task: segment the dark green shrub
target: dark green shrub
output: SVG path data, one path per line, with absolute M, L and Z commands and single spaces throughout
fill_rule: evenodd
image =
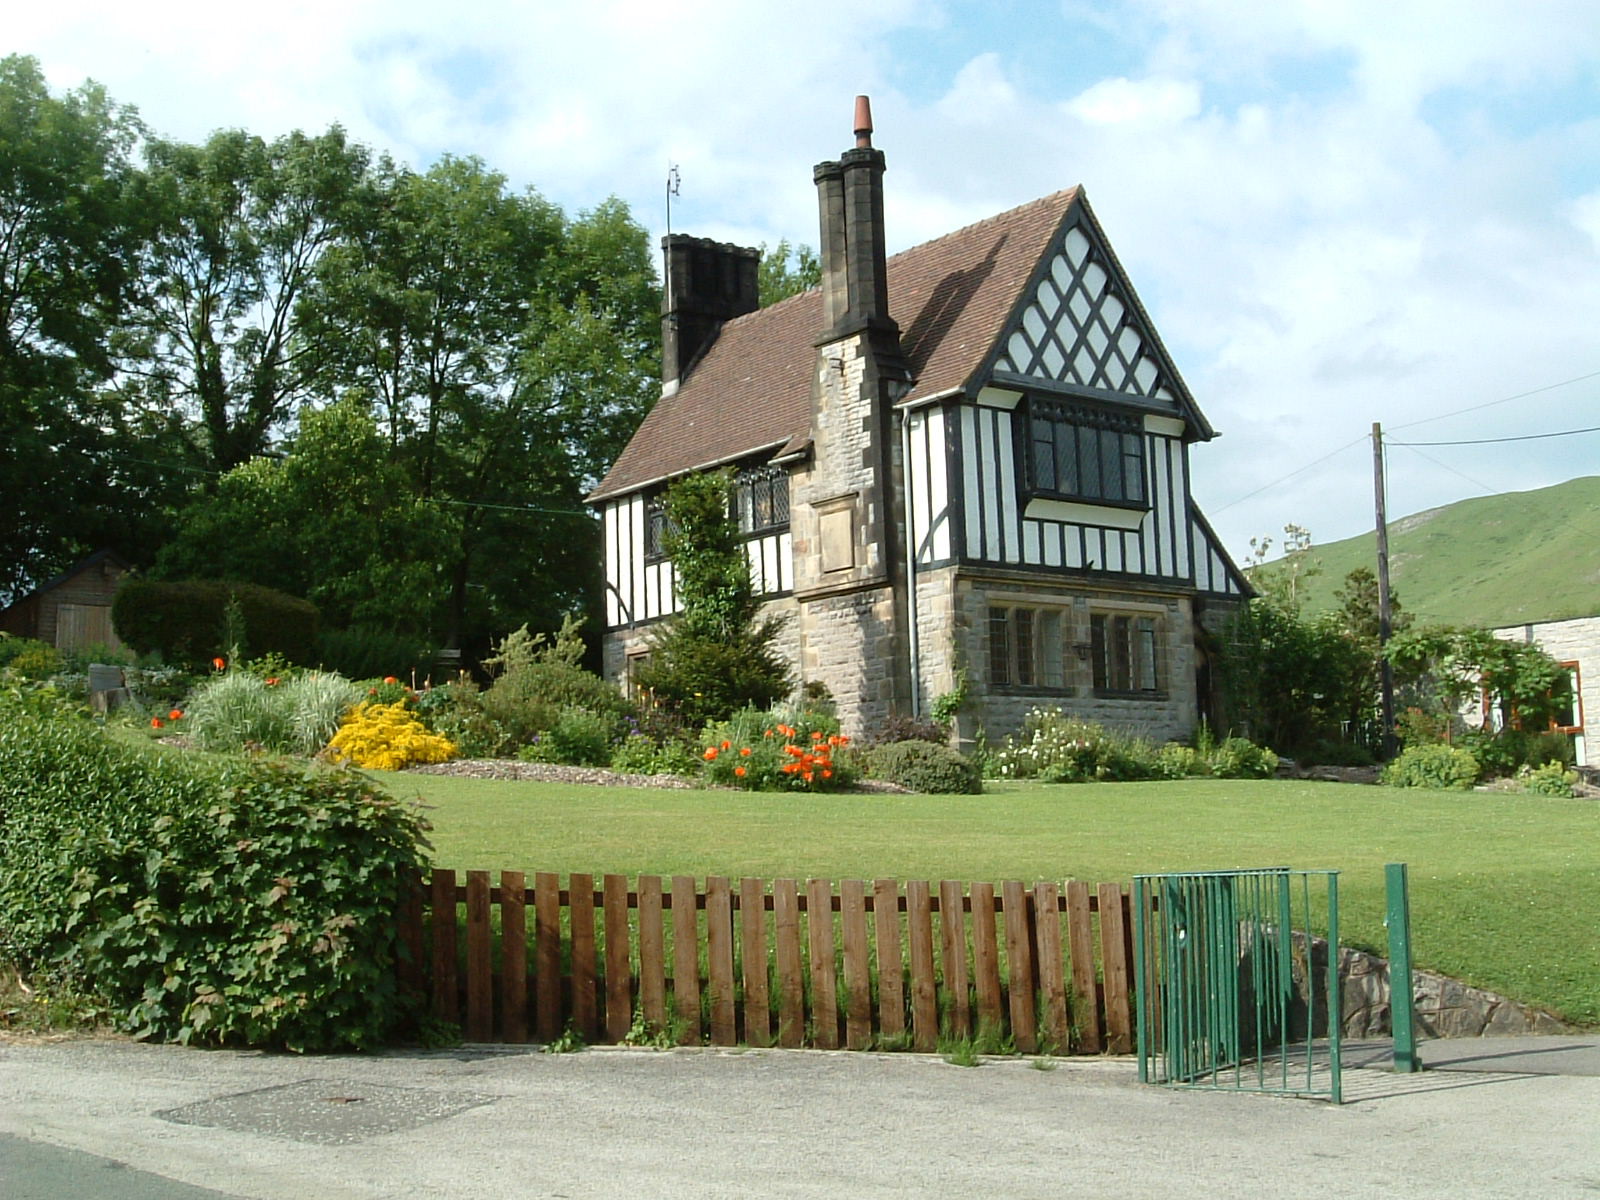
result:
M 293 663 L 314 663 L 319 620 L 316 608 L 306 601 L 260 585 L 207 580 L 164 582 L 135 579 L 123 582 L 112 604 L 112 619 L 119 637 L 141 653 L 160 653 L 168 662 L 195 665 L 235 649 L 224 644 L 229 624 L 229 605 L 234 602 L 248 644 L 238 648 L 257 655 L 277 652 Z
M 981 773 L 976 765 L 952 748 L 920 739 L 879 744 L 866 752 L 870 777 L 885 780 L 919 793 L 976 794 L 983 792 Z
M 518 757 L 524 760 L 582 766 L 607 766 L 611 762 L 617 730 L 616 718 L 575 707 L 562 708 L 552 726 L 518 751 Z
M 1301 754 L 1299 761 L 1304 765 L 1313 765 L 1355 767 L 1370 767 L 1376 761 L 1371 749 L 1358 743 L 1334 740 L 1323 740 L 1309 747 Z
M 1471 788 L 1478 778 L 1480 766 L 1474 755 L 1464 748 L 1443 744 L 1428 744 L 1408 747 L 1393 761 L 1385 767 L 1380 777 L 1383 783 L 1390 786 L 1465 790 Z
M 868 747 L 915 740 L 946 746 L 949 742 L 949 727 L 932 720 L 923 720 L 905 715 L 895 714 L 886 718 L 873 729 L 865 740 Z
M 1238 737 L 1229 737 L 1219 744 L 1210 756 L 1211 773 L 1217 777 L 1237 779 L 1270 778 L 1275 774 L 1279 760 L 1277 754 L 1271 750 L 1256 745 L 1247 739 Z
M 316 640 L 316 657 L 325 669 L 356 679 L 393 676 L 407 683 L 412 679 L 425 680 L 432 671 L 436 650 L 422 639 L 374 628 L 357 627 L 341 630 L 322 630 Z
M 584 709 L 616 725 L 607 739 L 620 735 L 620 724 L 631 708 L 617 688 L 593 673 L 575 665 L 550 657 L 511 668 L 480 695 L 481 710 L 507 734 L 514 748 L 529 744 L 552 729 L 566 709 Z
M 52 970 L 104 997 L 117 1010 L 119 1027 L 149 1039 L 310 1049 L 369 1048 L 393 1034 L 405 1015 L 394 975 L 396 948 L 393 919 L 405 873 L 423 865 L 420 821 L 361 774 L 258 760 L 204 760 L 114 740 L 85 720 L 34 711 L 15 697 L 0 696 L 0 920 L 0 952 L 25 967 Z
M 416 711 L 419 717 L 430 730 L 443 735 L 456 744 L 460 757 L 478 759 L 503 757 L 515 753 L 518 744 L 511 734 L 483 710 L 481 690 L 471 681 L 463 680 L 427 689 L 419 694 Z

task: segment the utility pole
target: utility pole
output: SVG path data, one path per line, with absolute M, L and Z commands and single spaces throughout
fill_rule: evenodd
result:
M 1385 652 L 1392 633 L 1384 464 L 1381 423 L 1373 422 L 1372 437 L 1374 462 L 1375 518 L 1379 618 L 1382 742 L 1383 757 L 1392 755 L 1394 748 L 1394 702 L 1393 671 Z

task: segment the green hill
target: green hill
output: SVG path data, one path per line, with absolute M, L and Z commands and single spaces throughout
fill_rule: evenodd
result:
M 1428 623 L 1492 626 L 1600 615 L 1600 477 L 1583 477 L 1542 489 L 1465 500 L 1389 522 L 1391 584 L 1405 609 Z M 1326 545 L 1314 545 L 1309 553 L 1322 567 L 1307 585 L 1308 609 L 1316 611 L 1332 607 L 1334 595 L 1349 571 L 1358 567 L 1376 568 L 1375 535 L 1370 533 Z

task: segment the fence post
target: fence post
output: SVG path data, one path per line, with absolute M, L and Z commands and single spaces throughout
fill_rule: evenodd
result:
M 1409 897 L 1407 865 L 1403 863 L 1386 864 L 1386 889 L 1387 893 L 1386 922 L 1388 933 L 1391 1022 L 1393 1038 L 1393 1069 L 1398 1073 L 1411 1073 L 1420 1069 L 1415 1040 L 1409 917 Z

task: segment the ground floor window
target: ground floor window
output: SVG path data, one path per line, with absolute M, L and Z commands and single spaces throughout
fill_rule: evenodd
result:
M 1000 686 L 1064 688 L 1069 674 L 1067 658 L 1070 653 L 1070 609 L 1010 606 L 989 608 L 990 656 L 990 681 Z
M 1097 692 L 1138 694 L 1159 692 L 1161 687 L 1157 617 L 1136 614 L 1094 613 L 1091 617 L 1091 659 L 1093 674 L 1093 685 Z

